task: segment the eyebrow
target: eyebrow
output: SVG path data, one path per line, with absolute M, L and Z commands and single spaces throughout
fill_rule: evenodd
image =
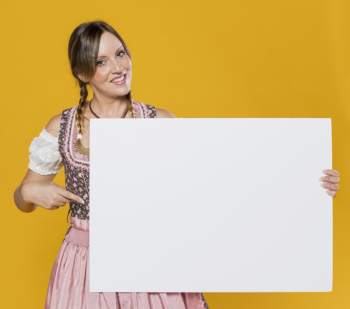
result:
M 122 47 L 124 46 L 122 45 L 120 45 L 116 51 L 116 52 Z M 102 58 L 107 56 L 99 56 L 96 58 Z

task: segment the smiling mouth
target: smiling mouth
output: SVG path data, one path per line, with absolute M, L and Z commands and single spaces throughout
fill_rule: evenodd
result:
M 126 75 L 125 73 L 124 75 L 118 78 L 113 78 L 115 79 L 111 80 L 112 83 L 119 82 L 123 81 L 125 79 Z

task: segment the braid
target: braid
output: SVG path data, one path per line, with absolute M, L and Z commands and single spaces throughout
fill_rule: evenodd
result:
M 81 98 L 80 96 L 78 108 L 77 106 L 76 119 L 77 133 L 83 135 L 84 131 L 84 117 L 83 117 L 86 106 L 86 100 L 88 95 L 88 91 L 85 83 L 78 79 L 79 80 L 80 92 Z M 131 113 L 131 118 L 136 118 L 132 96 L 131 91 L 131 89 L 128 94 L 126 96 L 128 100 L 128 109 Z M 81 139 L 77 139 L 77 146 L 78 150 L 80 153 L 89 155 L 89 148 L 85 148 L 82 144 Z
M 78 104 L 76 115 L 76 119 L 77 133 L 83 135 L 84 131 L 84 117 L 83 117 L 86 105 L 86 100 L 88 95 L 88 91 L 86 87 L 86 83 L 83 82 L 79 79 L 78 78 L 80 89 L 80 94 L 81 96 L 79 100 L 79 106 Z M 81 139 L 77 139 L 77 147 L 80 153 L 85 154 L 89 154 L 89 148 L 85 148 L 82 144 Z
M 132 90 L 130 90 L 126 97 L 127 97 L 128 101 L 128 110 L 131 111 L 131 116 L 132 118 L 136 118 L 134 107 L 131 91 Z

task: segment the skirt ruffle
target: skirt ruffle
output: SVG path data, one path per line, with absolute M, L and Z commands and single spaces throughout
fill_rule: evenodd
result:
M 129 293 L 115 292 L 101 293 L 89 291 L 89 267 L 87 267 L 89 260 L 89 246 L 88 241 L 89 221 L 71 217 L 71 228 L 64 239 L 52 269 L 48 287 L 46 300 L 45 309 L 209 309 L 202 293 L 157 293 L 135 292 Z

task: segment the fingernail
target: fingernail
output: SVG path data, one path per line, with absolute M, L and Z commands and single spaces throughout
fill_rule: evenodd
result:
M 320 185 L 322 188 L 324 186 L 322 182 Z
M 326 173 L 326 169 L 321 171 L 324 173 Z
M 323 179 L 322 175 L 319 179 L 321 182 Z
M 85 204 L 84 200 L 83 199 L 81 203 L 84 204 Z

